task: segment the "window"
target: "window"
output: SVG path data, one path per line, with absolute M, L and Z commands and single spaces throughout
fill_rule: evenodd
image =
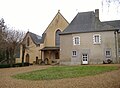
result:
M 77 56 L 77 51 L 72 51 L 72 56 Z
M 119 58 L 120 56 L 120 49 L 119 47 L 118 52 Z
M 94 35 L 93 36 L 93 44 L 100 44 L 101 42 L 101 38 L 100 34 L 96 34 Z
M 27 46 L 29 46 L 30 42 L 29 36 L 27 39 Z
M 55 37 L 55 45 L 58 46 L 60 45 L 60 38 L 59 34 L 62 32 L 58 29 L 56 32 Z
M 105 55 L 107 56 L 105 57 L 110 57 L 111 55 L 111 51 L 110 50 L 106 50 Z
M 83 61 L 88 61 L 88 54 L 84 54 L 82 55 Z
M 74 38 L 73 36 L 73 45 L 80 45 L 80 37 L 79 36 L 75 36 Z

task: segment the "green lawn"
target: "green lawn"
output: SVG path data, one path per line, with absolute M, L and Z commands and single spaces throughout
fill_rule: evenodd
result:
M 69 78 L 82 77 L 86 76 L 90 76 L 106 72 L 114 70 L 117 70 L 118 68 L 119 67 L 111 66 L 57 66 L 55 67 L 51 67 L 47 69 L 39 70 L 34 71 L 25 73 L 19 74 L 12 76 L 13 77 L 18 79 L 33 80 L 47 80 L 58 79 Z

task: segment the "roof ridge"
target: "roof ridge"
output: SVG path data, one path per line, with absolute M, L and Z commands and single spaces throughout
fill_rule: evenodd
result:
M 32 32 L 28 32 L 37 36 L 41 36 L 40 37 L 42 36 L 36 34 Z
M 62 16 L 64 20 L 65 18 L 65 20 L 69 25 L 69 23 L 66 19 L 61 13 L 59 9 L 57 13 L 55 16 L 54 16 L 52 20 L 47 27 L 43 33 L 45 33 L 47 31 L 49 27 L 57 16 L 59 13 L 61 17 Z
M 87 32 L 100 31 L 104 31 L 102 30 L 107 31 L 110 27 L 111 29 L 109 30 L 112 30 L 115 24 L 115 26 L 115 27 L 119 27 L 120 26 L 119 23 L 118 25 L 119 21 L 118 19 L 117 24 L 114 23 L 116 23 L 116 21 L 112 21 L 108 23 L 111 24 L 112 22 L 112 25 L 104 25 L 104 28 L 103 25 L 104 23 L 100 21 L 98 17 L 96 17 L 96 15 L 97 13 L 93 11 L 87 11 L 89 12 L 84 12 L 78 13 L 67 27 L 63 32 L 64 33 L 77 33 L 82 32 L 80 33 Z M 107 20 L 106 24 L 108 22 Z
M 120 20 L 111 20 L 107 21 L 101 21 L 104 22 L 111 22 L 120 21 Z
M 90 11 L 84 12 L 85 11 L 81 12 L 77 12 L 80 13 L 89 13 L 93 12 L 94 14 L 94 11 Z

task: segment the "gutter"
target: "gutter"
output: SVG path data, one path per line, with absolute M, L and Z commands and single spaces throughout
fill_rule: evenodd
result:
M 100 32 L 113 31 L 118 31 L 120 29 L 114 29 L 112 30 L 103 30 L 91 31 L 87 31 L 75 32 L 66 32 L 65 34 L 65 32 L 58 34 L 61 35 L 67 35 L 72 34 L 85 33 L 89 33 L 96 32 Z
M 118 31 L 114 31 L 115 37 L 115 47 L 116 59 L 116 63 L 120 63 L 118 61 Z

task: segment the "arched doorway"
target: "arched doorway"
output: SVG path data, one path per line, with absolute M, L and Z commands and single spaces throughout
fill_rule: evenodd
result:
M 28 62 L 29 64 L 29 57 L 30 57 L 28 53 L 26 56 L 26 58 L 25 62 Z

